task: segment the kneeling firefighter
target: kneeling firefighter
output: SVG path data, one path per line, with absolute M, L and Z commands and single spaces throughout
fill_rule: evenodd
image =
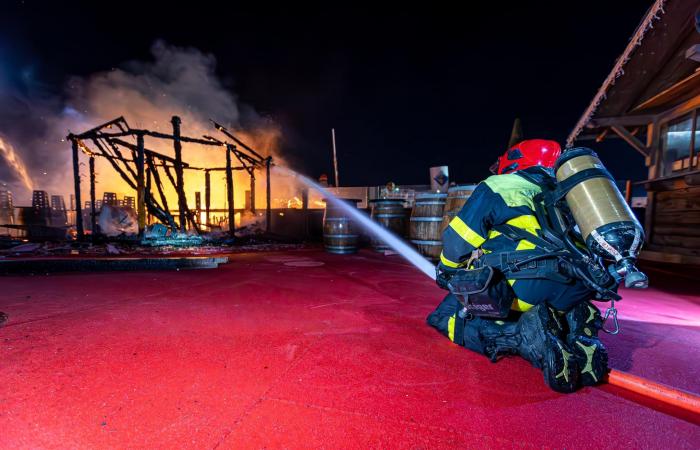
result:
M 545 382 L 557 392 L 572 392 L 581 386 L 600 383 L 607 372 L 607 351 L 597 335 L 604 325 L 601 313 L 591 300 L 611 301 L 611 311 L 617 328 L 615 301 L 620 299 L 616 288 L 622 280 L 630 288 L 646 288 L 648 283 L 646 276 L 635 267 L 636 257 L 643 241 L 643 231 L 609 174 L 592 150 L 585 148 L 570 149 L 563 153 L 557 142 L 537 139 L 523 141 L 509 149 L 491 169 L 496 173 L 479 184 L 464 206 L 443 233 L 443 251 L 437 269 L 437 284 L 450 292 L 426 321 L 457 344 L 488 356 L 495 362 L 501 354 L 518 354 L 543 371 Z

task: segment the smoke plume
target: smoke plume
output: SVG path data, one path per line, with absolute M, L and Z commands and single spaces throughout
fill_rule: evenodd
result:
M 20 202 L 28 200 L 31 186 L 58 194 L 68 195 L 72 190 L 72 167 L 70 147 L 64 137 L 70 132 L 79 133 L 119 116 L 124 116 L 131 127 L 172 133 L 170 120 L 173 115 L 181 116 L 183 136 L 218 135 L 208 120 L 213 119 L 234 131 L 244 141 L 264 155 L 273 155 L 279 163 L 280 129 L 270 120 L 256 114 L 252 108 L 240 103 L 235 94 L 228 90 L 217 75 L 215 58 L 196 49 L 175 47 L 158 40 L 151 48 L 152 60 L 127 62 L 118 68 L 84 77 L 71 77 L 61 96 L 10 95 L 11 104 L 22 106 L 11 111 L 0 109 L 0 131 L 6 138 L 0 145 L 6 163 L 0 162 L 0 181 L 9 182 Z M 225 159 L 224 151 L 219 148 L 185 144 L 182 158 L 192 165 L 202 167 L 223 167 Z M 98 196 L 105 191 L 116 192 L 120 195 L 135 195 L 101 157 L 97 161 Z M 186 175 L 185 186 L 190 207 L 194 207 L 194 191 L 203 191 L 204 177 L 202 172 L 188 171 Z M 212 207 L 224 208 L 225 188 L 222 172 L 212 172 Z M 245 172 L 237 171 L 235 178 L 235 207 L 242 207 L 249 180 Z M 146 138 L 146 147 L 172 156 L 172 142 Z M 81 168 L 83 200 L 87 198 L 87 171 L 84 159 Z M 264 181 L 261 173 L 258 177 L 259 191 L 256 204 L 262 205 Z M 278 182 L 277 191 L 273 191 L 273 197 L 286 197 L 291 193 L 281 192 Z M 17 161 L 26 166 L 26 178 L 18 168 Z M 14 147 L 19 156 L 15 158 L 6 150 Z M 166 188 L 168 199 L 174 198 L 174 190 Z

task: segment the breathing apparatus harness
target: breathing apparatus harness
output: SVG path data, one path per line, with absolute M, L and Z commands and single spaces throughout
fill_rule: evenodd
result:
M 609 334 L 619 334 L 619 326 L 614 302 L 621 299 L 616 290 L 621 278 L 614 270 L 606 270 L 602 258 L 589 251 L 576 227 L 571 212 L 563 199 L 566 194 L 580 179 L 567 183 L 559 183 L 544 167 L 535 167 L 516 173 L 541 188 L 541 192 L 534 197 L 535 215 L 541 227 L 537 236 L 523 229 L 507 224 L 496 225 L 492 228 L 515 242 L 526 240 L 534 245 L 535 249 L 483 254 L 474 259 L 469 269 L 458 271 L 443 277 L 443 286 L 455 294 L 464 308 L 461 313 L 462 319 L 468 319 L 470 315 L 497 318 L 506 318 L 515 295 L 506 280 L 531 279 L 546 279 L 566 284 L 574 279 L 582 280 L 583 284 L 596 293 L 595 300 L 612 301 L 604 316 L 606 321 L 610 316 L 614 323 L 614 329 L 602 329 Z

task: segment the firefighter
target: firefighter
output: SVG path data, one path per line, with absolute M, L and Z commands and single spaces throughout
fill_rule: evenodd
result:
M 455 295 L 449 293 L 426 321 L 455 343 L 489 356 L 493 362 L 502 354 L 518 354 L 543 371 L 546 384 L 558 392 L 573 392 L 582 385 L 592 385 L 601 381 L 607 371 L 607 352 L 597 335 L 602 323 L 600 312 L 590 301 L 595 293 L 577 278 L 565 276 L 568 269 L 555 262 L 533 270 L 547 270 L 552 273 L 532 273 L 532 278 L 520 276 L 510 280 L 505 273 L 503 282 L 510 286 L 511 313 L 503 320 L 470 316 Z M 561 152 L 560 145 L 555 141 L 535 139 L 523 141 L 510 148 L 491 169 L 496 173 L 479 184 L 464 206 L 443 233 L 443 249 L 438 267 L 437 283 L 444 288 L 451 275 L 480 262 L 496 265 L 505 255 L 506 261 L 515 260 L 521 255 L 547 251 L 538 247 L 541 227 L 535 213 L 535 196 L 542 191 L 542 186 L 553 180 L 553 167 Z M 503 231 L 503 226 L 516 232 L 516 238 Z

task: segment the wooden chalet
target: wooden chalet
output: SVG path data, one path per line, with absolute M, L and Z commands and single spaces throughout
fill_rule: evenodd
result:
M 659 261 L 696 264 L 700 263 L 700 168 L 698 155 L 700 151 L 700 66 L 700 0 L 657 0 L 652 5 L 633 35 L 627 46 L 569 136 L 567 145 L 588 145 L 585 141 L 621 138 L 640 154 L 639 163 L 644 162 L 648 168 L 648 179 L 641 182 L 647 190 L 647 204 L 645 221 L 646 243 L 642 258 Z

